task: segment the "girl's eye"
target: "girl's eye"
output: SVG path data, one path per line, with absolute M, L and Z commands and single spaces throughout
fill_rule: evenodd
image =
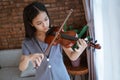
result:
M 37 25 L 41 25 L 42 23 L 43 22 L 39 22 L 38 24 L 37 22 Z
M 49 18 L 45 18 L 45 21 L 49 20 L 47 19 Z

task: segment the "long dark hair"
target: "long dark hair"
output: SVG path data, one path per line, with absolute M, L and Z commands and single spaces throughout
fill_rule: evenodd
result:
M 39 2 L 34 2 L 30 4 L 25 7 L 23 13 L 23 18 L 25 29 L 25 36 L 26 38 L 30 38 L 34 37 L 34 34 L 36 31 L 35 27 L 32 26 L 31 23 L 32 25 L 32 20 L 42 11 L 46 12 L 49 18 L 50 19 L 48 12 L 45 6 L 43 6 L 45 5 Z M 49 21 L 50 21 L 51 20 L 49 20 Z M 50 28 L 50 25 L 49 26 Z

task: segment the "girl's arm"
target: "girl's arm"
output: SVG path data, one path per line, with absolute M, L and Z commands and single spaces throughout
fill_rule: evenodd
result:
M 28 66 L 29 62 L 30 61 L 29 56 L 25 55 L 22 55 L 21 58 L 19 65 L 19 69 L 20 71 L 24 71 Z
M 72 48 L 65 48 L 63 45 L 63 49 L 68 57 L 69 57 L 69 59 L 73 61 L 77 59 L 83 52 L 86 48 L 87 47 L 87 43 L 82 39 L 79 39 L 77 42 L 77 44 L 79 48 L 77 50 L 76 48 L 74 52 Z

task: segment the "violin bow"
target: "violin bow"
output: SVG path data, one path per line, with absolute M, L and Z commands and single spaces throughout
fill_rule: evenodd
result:
M 52 46 L 52 45 L 60 33 L 60 32 L 62 29 L 64 25 L 70 16 L 73 11 L 73 9 L 71 9 L 69 13 L 65 19 L 63 23 L 58 31 L 50 44 L 47 48 L 45 52 L 45 55 L 48 56 L 49 56 L 49 52 Z

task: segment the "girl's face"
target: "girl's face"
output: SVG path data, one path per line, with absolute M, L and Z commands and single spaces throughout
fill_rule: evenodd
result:
M 36 29 L 37 31 L 46 32 L 48 31 L 49 27 L 49 18 L 47 14 L 45 14 L 47 13 L 42 11 L 32 20 L 32 24 Z

